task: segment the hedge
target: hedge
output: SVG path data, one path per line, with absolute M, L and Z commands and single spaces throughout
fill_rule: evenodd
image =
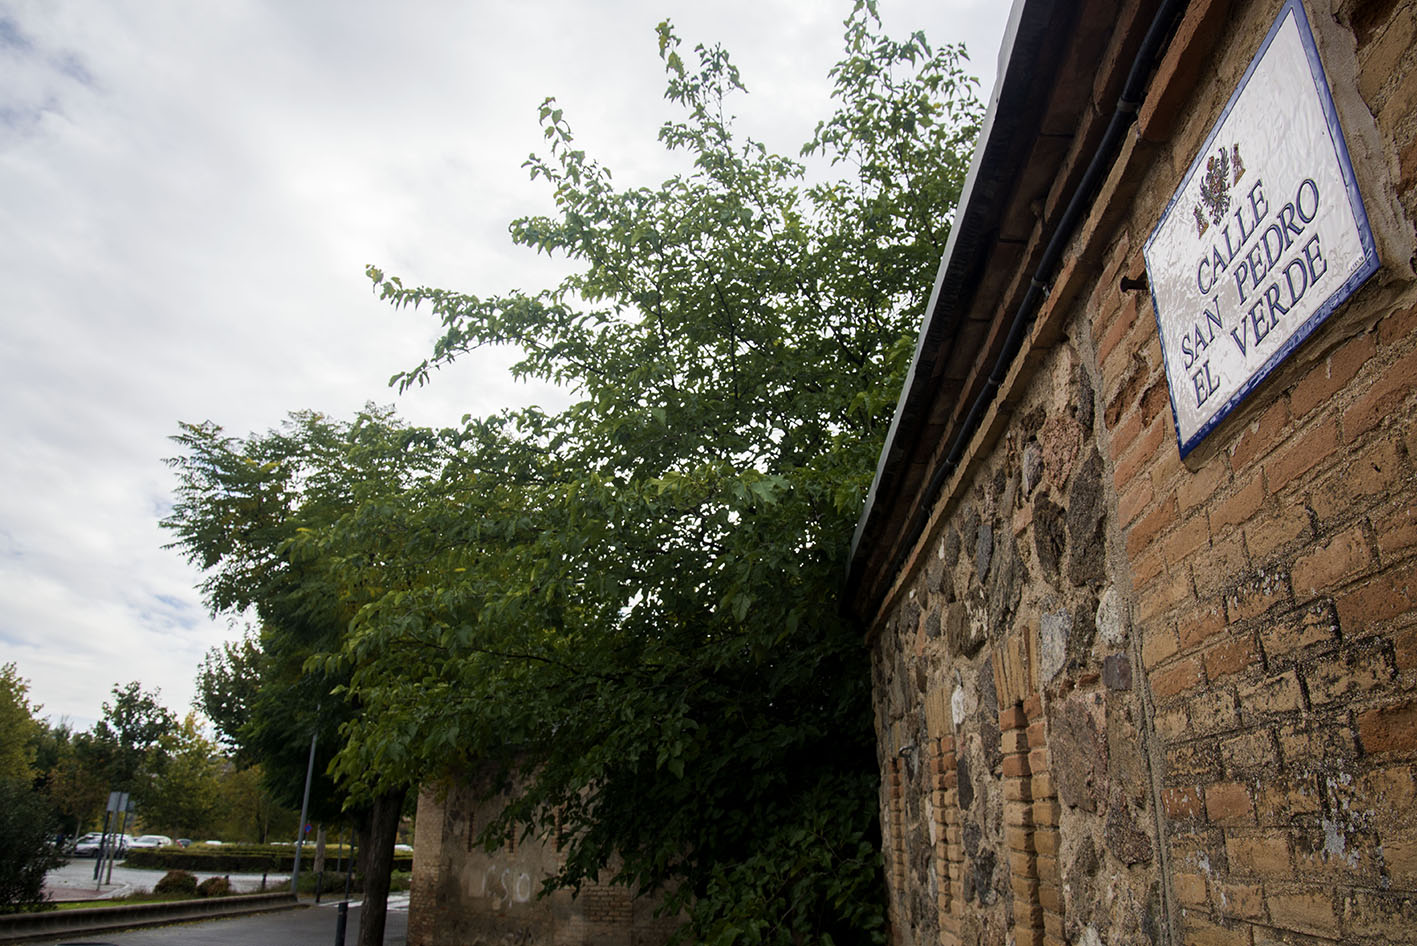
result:
M 293 870 L 294 848 L 274 850 L 266 848 L 194 848 L 173 848 L 143 849 L 128 851 L 125 862 L 126 866 L 135 868 L 169 870 L 177 869 L 208 873 L 281 873 Z M 393 870 L 408 871 L 412 870 L 412 855 L 400 854 L 394 857 Z M 312 869 L 314 861 L 314 845 L 307 845 L 302 854 L 302 872 Z M 340 863 L 338 856 L 326 853 L 326 872 L 334 872 Z

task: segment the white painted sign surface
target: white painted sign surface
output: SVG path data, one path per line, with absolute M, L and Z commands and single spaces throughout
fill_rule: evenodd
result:
M 1185 456 L 1379 266 L 1376 251 L 1327 83 L 1301 3 L 1290 0 L 1283 9 L 1145 246 L 1144 254 L 1161 338 L 1180 451 Z

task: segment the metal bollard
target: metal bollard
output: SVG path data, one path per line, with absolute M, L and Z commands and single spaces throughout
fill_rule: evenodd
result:
M 340 902 L 338 906 L 337 921 L 335 939 L 335 946 L 344 946 L 347 922 L 348 906 L 348 900 Z

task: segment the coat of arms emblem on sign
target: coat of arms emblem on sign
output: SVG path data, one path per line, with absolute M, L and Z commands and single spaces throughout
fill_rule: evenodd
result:
M 1222 147 L 1207 159 L 1206 171 L 1202 179 L 1200 191 L 1201 203 L 1194 206 L 1193 211 L 1197 227 L 1197 237 L 1203 235 L 1212 223 L 1219 224 L 1230 208 L 1230 190 L 1243 176 L 1245 170 L 1238 143 L 1229 149 Z

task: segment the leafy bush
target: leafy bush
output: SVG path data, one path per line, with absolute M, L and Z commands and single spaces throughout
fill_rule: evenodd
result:
M 205 879 L 196 886 L 196 893 L 202 897 L 208 897 L 227 896 L 231 891 L 231 886 L 228 878 L 215 876 Z
M 189 896 L 195 896 L 198 891 L 198 883 L 194 874 L 184 870 L 170 870 L 154 885 L 154 893 L 166 895 L 177 894 Z
M 46 802 L 21 781 L 0 778 L 0 914 L 45 908 L 43 889 L 44 878 L 48 870 L 64 862 L 52 842 L 52 815 Z

